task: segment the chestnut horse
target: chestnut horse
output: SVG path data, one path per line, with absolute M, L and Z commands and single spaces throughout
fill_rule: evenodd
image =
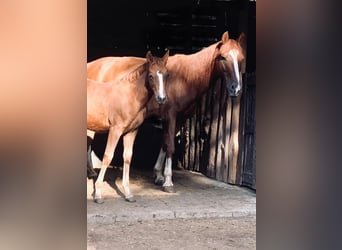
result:
M 106 84 L 87 78 L 87 126 L 88 148 L 89 148 L 94 137 L 95 133 L 108 132 L 108 137 L 99 175 L 95 183 L 95 192 L 94 199 L 98 204 L 103 202 L 101 191 L 106 170 L 113 157 L 116 146 L 120 136 L 123 136 L 124 152 L 123 154 L 124 162 L 122 183 L 126 201 L 135 201 L 129 187 L 129 171 L 134 141 L 137 133 L 137 128 L 143 123 L 146 112 L 146 105 L 154 94 L 157 105 L 166 103 L 165 83 L 168 73 L 166 68 L 166 64 L 168 57 L 168 52 L 161 58 L 152 56 L 150 50 L 146 56 L 146 62 L 140 65 L 134 70 L 119 80 L 115 80 L 110 84 Z
M 245 69 L 246 36 L 242 32 L 237 40 L 230 39 L 228 32 L 224 32 L 220 41 L 209 46 L 196 53 L 189 55 L 177 54 L 168 58 L 167 67 L 170 74 L 168 81 L 167 91 L 168 95 L 168 103 L 159 107 L 155 101 L 151 99 L 147 106 L 147 116 L 155 115 L 158 116 L 166 121 L 166 125 L 163 130 L 163 143 L 156 163 L 154 169 L 156 177 L 155 183 L 163 186 L 163 190 L 167 192 L 174 192 L 172 180 L 172 156 L 175 150 L 174 141 L 175 134 L 178 130 L 186 118 L 192 115 L 196 102 L 209 90 L 210 84 L 215 82 L 219 77 L 225 82 L 229 96 L 235 97 L 239 95 L 242 89 L 242 73 Z M 88 77 L 98 77 L 108 81 L 113 77 L 113 72 L 122 67 L 132 67 L 132 65 L 140 65 L 145 62 L 145 58 L 129 57 L 106 57 L 93 61 L 88 67 Z M 162 168 L 165 163 L 164 177 L 162 173 Z

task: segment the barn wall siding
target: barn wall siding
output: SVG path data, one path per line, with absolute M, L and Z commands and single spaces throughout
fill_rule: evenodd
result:
M 232 98 L 227 95 L 224 84 L 220 81 L 214 85 L 198 104 L 196 109 L 197 111 L 193 117 L 188 119 L 181 131 L 180 137 L 185 141 L 177 145 L 184 148 L 178 152 L 183 152 L 188 160 L 182 162 L 181 167 L 189 170 L 201 172 L 210 177 L 228 183 L 247 186 L 256 189 L 256 153 L 255 130 L 255 74 L 248 75 L 244 75 L 245 85 L 243 95 L 239 98 Z

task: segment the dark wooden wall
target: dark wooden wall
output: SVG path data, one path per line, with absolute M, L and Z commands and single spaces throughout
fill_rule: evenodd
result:
M 247 23 L 248 19 L 247 15 L 255 9 L 255 2 L 251 2 L 244 0 L 178 0 L 168 1 L 146 0 L 142 1 L 138 0 L 131 1 L 123 0 L 88 0 L 88 11 L 87 15 L 88 29 L 88 61 L 107 55 L 113 55 L 118 56 L 122 55 L 145 56 L 147 49 L 163 49 L 166 47 L 170 49 L 171 53 L 192 53 L 218 40 L 224 31 L 228 30 L 232 37 L 237 37 L 241 31 L 247 32 Z M 249 63 L 256 60 L 252 59 Z
M 175 159 L 176 165 L 190 170 L 199 171 L 210 177 L 222 181 L 256 188 L 255 181 L 255 71 L 255 2 L 244 1 L 198 0 L 156 1 L 155 0 L 139 1 L 116 0 L 88 0 L 88 61 L 104 56 L 145 56 L 147 49 L 156 54 L 163 54 L 166 47 L 170 50 L 170 54 L 180 53 L 191 54 L 219 40 L 224 31 L 228 30 L 231 37 L 236 38 L 243 30 L 247 35 L 247 72 L 244 76 L 244 90 L 240 100 L 227 98 L 225 88 L 221 82 L 216 83 L 198 104 L 194 117 L 188 120 L 176 139 L 177 144 Z M 151 170 L 158 154 L 162 132 L 148 123 L 144 123 L 138 134 L 135 144 L 132 167 L 143 167 Z M 97 149 L 100 158 L 104 147 L 105 136 L 99 136 Z M 116 153 L 115 162 L 121 163 L 122 147 L 120 143 Z M 237 131 L 238 147 L 234 149 L 232 142 L 233 130 Z
M 256 106 L 256 84 L 255 73 L 247 74 L 246 88 L 242 100 L 242 104 L 241 117 L 242 125 L 240 131 L 242 148 L 241 148 L 239 161 L 240 163 L 241 170 L 238 182 L 239 184 L 247 186 L 256 189 L 256 114 L 255 110 Z

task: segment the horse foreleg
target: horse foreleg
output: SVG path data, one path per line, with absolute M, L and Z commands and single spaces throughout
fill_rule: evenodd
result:
M 172 156 L 167 156 L 166 159 L 164 171 L 165 181 L 162 187 L 162 190 L 169 193 L 174 193 L 175 191 L 173 187 L 172 176 Z
M 95 183 L 95 194 L 94 199 L 96 203 L 103 203 L 103 197 L 102 199 L 101 189 L 103 185 L 103 181 L 105 173 L 107 168 L 111 162 L 114 154 L 115 149 L 121 134 L 123 134 L 118 130 L 113 127 L 110 127 L 106 147 L 101 165 L 100 173 L 99 174 L 97 179 Z
M 175 192 L 173 187 L 172 176 L 172 156 L 174 153 L 175 149 L 174 140 L 175 134 L 176 116 L 171 114 L 169 117 L 169 120 L 167 128 L 168 129 L 166 134 L 164 147 L 165 145 L 166 149 L 166 160 L 165 164 L 164 173 L 165 181 L 163 185 L 163 191 L 171 193 Z
M 155 180 L 155 184 L 158 185 L 163 185 L 165 181 L 165 179 L 162 173 L 162 168 L 165 161 L 165 158 L 166 154 L 163 149 L 162 147 L 158 156 L 158 157 L 157 161 L 154 166 L 154 172 L 156 177 Z
M 130 202 L 135 202 L 135 200 L 132 195 L 130 190 L 129 183 L 129 175 L 131 159 L 132 159 L 134 141 L 136 137 L 137 131 L 138 130 L 133 130 L 135 131 L 126 134 L 123 138 L 123 144 L 124 148 L 123 157 L 124 162 L 122 183 L 126 200 Z

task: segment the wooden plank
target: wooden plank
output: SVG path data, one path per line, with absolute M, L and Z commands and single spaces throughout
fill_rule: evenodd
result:
M 190 167 L 190 140 L 189 136 L 190 124 L 191 123 L 190 119 L 187 119 L 184 125 L 183 133 L 184 143 L 184 158 L 185 168 L 189 170 L 190 170 L 189 165 Z
M 240 103 L 240 113 L 239 136 L 238 141 L 239 139 L 239 144 L 238 161 L 237 159 L 239 168 L 238 169 L 236 183 L 234 183 L 240 185 L 242 184 L 243 174 L 244 169 L 247 165 L 246 164 L 245 158 L 246 154 L 246 142 L 247 144 L 246 135 L 246 130 L 247 118 L 249 114 L 247 111 L 248 96 L 246 92 L 247 88 L 247 86 L 246 73 L 242 75 L 243 78 L 243 82 L 245 83 L 243 86 L 243 92 L 241 96 Z
M 224 132 L 225 128 L 223 124 L 224 122 L 224 114 L 223 110 L 225 109 L 226 103 L 225 96 L 226 98 L 226 88 L 225 83 L 221 80 L 219 83 L 220 88 L 219 107 L 219 112 L 217 129 L 216 148 L 216 179 L 220 181 L 224 181 L 225 177 L 224 176 L 224 166 L 222 166 L 224 161 L 224 149 L 223 145 L 224 139 Z
M 209 169 L 209 163 L 210 143 L 211 130 L 212 116 L 212 96 L 213 92 L 212 88 L 210 88 L 207 94 L 204 108 L 203 127 L 203 135 L 204 139 L 203 144 L 202 159 L 201 164 L 202 162 L 202 169 L 204 174 L 210 177 L 211 177 Z
M 238 96 L 240 97 L 232 98 L 233 107 L 232 112 L 231 136 L 229 142 L 229 170 L 228 183 L 234 184 L 238 184 L 239 173 L 238 169 L 239 165 L 238 161 L 239 145 L 239 131 L 240 109 L 240 104 L 241 96 Z
M 212 99 L 211 106 L 212 110 L 211 115 L 210 138 L 209 167 L 209 171 L 210 177 L 216 178 L 216 171 L 217 149 L 217 137 L 218 133 L 219 117 L 219 106 L 220 90 L 220 86 L 219 82 L 215 82 L 213 86 L 212 87 Z
M 231 98 L 227 95 L 226 96 L 226 107 L 224 117 L 224 123 L 225 125 L 223 146 L 224 148 L 224 154 L 225 158 L 223 163 L 224 165 L 224 176 L 225 182 L 228 182 L 229 170 L 229 143 L 231 135 L 231 128 L 232 108 L 232 102 Z
M 189 168 L 192 170 L 194 170 L 195 162 L 195 128 L 196 118 L 194 115 L 190 120 L 189 129 L 190 127 L 189 136 Z
M 206 133 L 206 113 L 207 105 L 209 98 L 209 94 L 207 93 L 202 97 L 201 101 L 199 109 L 200 109 L 199 126 L 200 131 L 199 146 L 199 171 L 204 174 L 206 173 L 206 167 L 204 154 L 206 141 L 207 134 Z
M 221 105 L 220 114 L 220 124 L 219 137 L 219 141 L 217 160 L 217 166 L 220 170 L 220 179 L 218 180 L 222 181 L 227 182 L 228 178 L 228 156 L 225 151 L 226 146 L 226 144 L 228 148 L 227 138 L 229 138 L 229 133 L 227 136 L 227 125 L 228 125 L 230 129 L 230 116 L 229 119 L 229 124 L 227 124 L 227 113 L 228 97 L 225 85 L 223 81 L 221 83 L 221 91 L 222 93 L 220 107 Z
M 201 109 L 201 101 L 198 101 L 196 108 L 196 112 L 195 127 L 195 136 L 194 140 L 195 144 L 195 148 L 194 165 L 194 171 L 199 171 L 199 166 L 200 142 L 200 131 Z

